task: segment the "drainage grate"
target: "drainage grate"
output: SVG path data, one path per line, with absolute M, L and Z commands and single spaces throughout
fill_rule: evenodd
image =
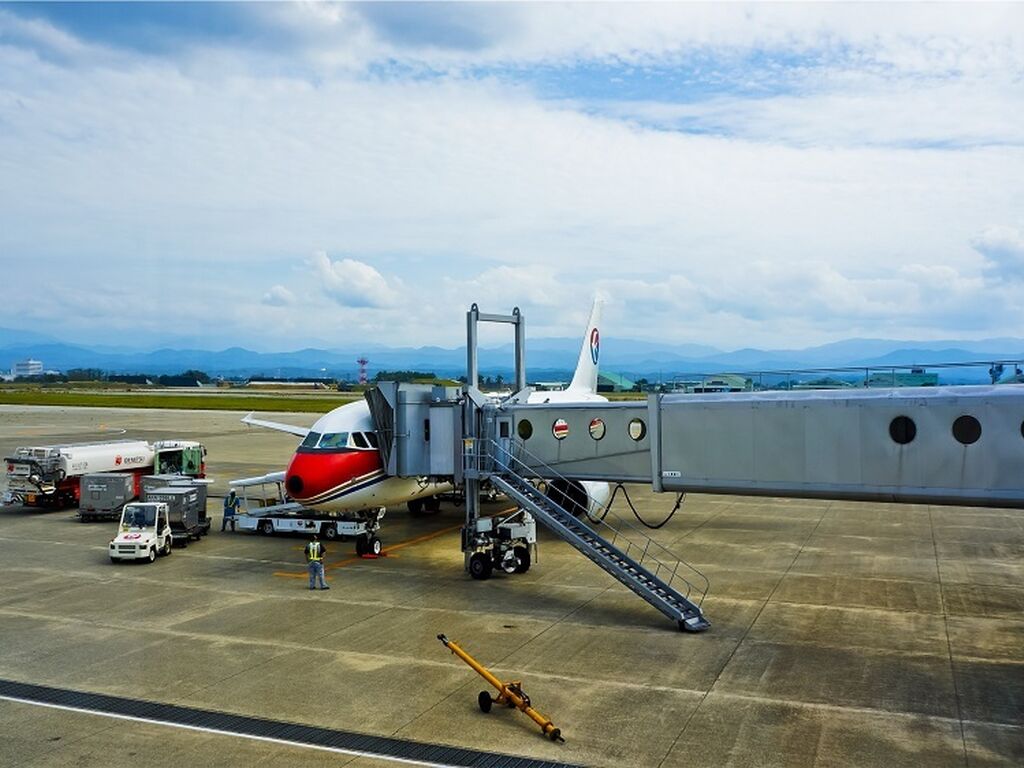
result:
M 384 737 L 232 714 L 216 711 L 24 683 L 0 679 L 0 698 L 77 710 L 102 715 L 140 719 L 169 725 L 251 738 L 285 742 L 296 745 L 421 764 L 473 768 L 573 768 L 567 764 Z

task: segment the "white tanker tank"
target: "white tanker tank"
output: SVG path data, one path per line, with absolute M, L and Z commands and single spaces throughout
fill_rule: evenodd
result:
M 205 448 L 198 442 L 171 440 L 153 443 L 135 440 L 119 440 L 110 442 L 70 444 L 19 448 L 5 459 L 8 486 L 7 498 L 13 502 L 37 506 L 67 506 L 78 502 L 80 493 L 80 479 L 84 475 L 102 472 L 126 472 L 147 474 L 158 472 L 182 474 L 194 477 L 205 477 Z

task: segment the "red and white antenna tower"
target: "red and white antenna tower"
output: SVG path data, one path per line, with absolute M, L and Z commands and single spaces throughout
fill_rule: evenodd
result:
M 358 380 L 360 385 L 366 385 L 368 381 L 367 371 L 366 367 L 369 362 L 364 356 L 356 360 L 360 367 L 359 370 L 359 378 Z

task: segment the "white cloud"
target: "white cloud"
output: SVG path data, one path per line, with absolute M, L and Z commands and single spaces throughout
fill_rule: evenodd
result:
M 990 227 L 972 241 L 972 246 L 987 259 L 986 269 L 994 279 L 1005 281 L 1019 281 L 1024 279 L 1024 237 L 1018 229 L 1005 226 Z
M 264 305 L 281 307 L 294 305 L 296 302 L 296 298 L 292 291 L 279 284 L 271 287 L 269 291 L 263 295 L 262 302 Z
M 313 3 L 291 8 L 262 10 L 301 35 L 319 62 L 398 61 L 440 69 L 493 65 L 562 65 L 590 61 L 643 66 L 697 53 L 728 52 L 741 56 L 756 50 L 812 57 L 811 65 L 826 61 L 852 61 L 862 68 L 910 75 L 959 73 L 974 76 L 1023 65 L 1024 11 L 1014 4 L 933 5 L 901 3 L 855 4 L 705 3 L 614 3 L 426 4 L 398 10 L 386 4 L 347 6 Z
M 399 298 L 399 292 L 373 267 L 360 261 L 348 258 L 333 263 L 325 252 L 319 251 L 312 256 L 312 263 L 324 291 L 342 306 L 362 308 L 383 308 L 397 305 Z
M 5 276 L 13 293 L 31 295 L 55 273 L 68 281 L 125 282 L 142 294 L 191 296 L 190 309 L 232 307 L 218 330 L 245 339 L 277 333 L 293 347 L 304 343 L 312 323 L 385 343 L 461 343 L 465 308 L 474 301 L 502 313 L 517 304 L 527 311 L 531 334 L 576 335 L 597 287 L 612 294 L 606 326 L 612 336 L 661 337 L 717 344 L 791 346 L 857 334 L 1024 334 L 1024 314 L 977 307 L 1017 308 L 1019 301 L 989 276 L 1023 277 L 1017 231 L 982 233 L 993 222 L 1018 223 L 1024 172 L 1021 82 L 1024 27 L 1020 7 L 819 6 L 527 5 L 502 6 L 508 31 L 483 35 L 480 45 L 443 45 L 370 21 L 356 6 L 254 6 L 253 13 L 288 18 L 300 54 L 254 52 L 199 42 L 180 55 L 149 56 L 88 45 L 40 21 L 28 31 L 14 13 L 0 11 L 0 42 L 0 252 L 15 257 Z M 598 98 L 544 100 L 534 90 L 545 74 L 564 75 L 578 62 L 604 63 L 617 73 L 679 63 L 695 53 L 769 88 L 754 99 L 712 86 L 712 73 L 693 73 L 706 90 L 657 88 L 654 100 L 627 105 Z M 391 59 L 431 69 L 436 76 L 367 73 L 367 64 Z M 748 63 L 752 51 L 792 57 L 785 72 Z M 131 319 L 121 303 L 98 304 L 110 325 Z M 554 69 L 503 73 L 501 65 L 528 67 L 533 61 Z M 263 297 L 280 320 L 268 332 Z M 64 311 L 56 303 L 47 310 L 58 328 Z M 12 304 L 0 310 L 7 326 L 18 313 Z M 294 266 L 320 247 L 311 265 Z

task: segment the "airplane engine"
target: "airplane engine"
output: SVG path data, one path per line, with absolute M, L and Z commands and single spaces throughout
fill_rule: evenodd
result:
M 547 485 L 546 496 L 554 501 L 576 517 L 580 517 L 585 513 L 591 516 L 598 517 L 603 516 L 603 510 L 611 495 L 610 487 L 607 482 L 597 481 L 582 481 L 552 480 Z

